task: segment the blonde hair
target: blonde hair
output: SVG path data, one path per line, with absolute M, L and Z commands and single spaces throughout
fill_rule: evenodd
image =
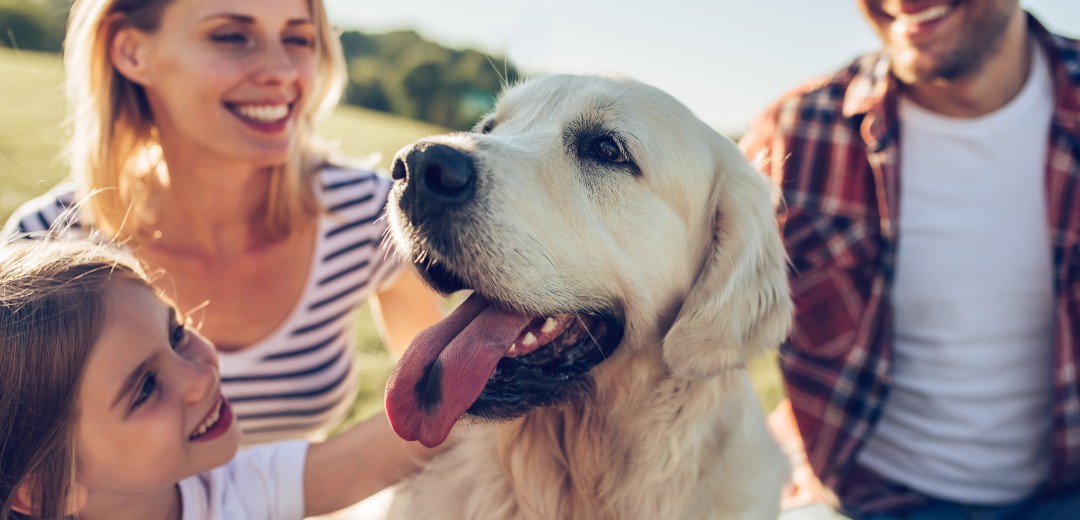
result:
M 108 284 L 121 279 L 138 281 L 151 288 L 150 278 L 133 258 L 109 246 L 78 240 L 49 241 L 17 239 L 0 245 L 0 418 L 0 520 L 28 518 L 12 510 L 20 485 L 29 483 L 33 513 L 30 518 L 62 519 L 74 486 L 76 473 L 74 431 L 79 386 L 91 351 L 101 333 L 105 315 L 105 291 Z
M 79 185 L 80 195 L 103 190 L 84 204 L 83 217 L 110 239 L 119 240 L 138 239 L 142 226 L 153 172 L 160 161 L 160 150 L 147 97 L 142 87 L 128 80 L 117 71 L 110 58 L 110 46 L 120 28 L 131 27 L 150 34 L 158 29 L 164 11 L 173 0 L 74 0 L 64 45 L 64 53 L 71 134 L 68 152 L 73 177 Z M 338 35 L 329 22 L 322 0 L 307 0 L 316 32 L 315 48 L 317 64 L 314 84 L 300 112 L 296 152 L 289 161 L 272 169 L 265 224 L 272 235 L 288 235 L 298 224 L 319 212 L 311 182 L 315 171 L 326 162 L 326 151 L 315 135 L 315 124 L 337 104 L 347 79 L 345 63 Z

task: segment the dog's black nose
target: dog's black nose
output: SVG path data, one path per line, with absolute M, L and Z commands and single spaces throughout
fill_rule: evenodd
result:
M 392 178 L 399 181 L 404 180 L 406 184 L 406 193 L 403 201 L 404 209 L 414 218 L 439 212 L 463 204 L 472 198 L 475 188 L 476 171 L 472 158 L 465 152 L 444 144 L 420 142 L 409 146 L 398 152 L 392 164 Z

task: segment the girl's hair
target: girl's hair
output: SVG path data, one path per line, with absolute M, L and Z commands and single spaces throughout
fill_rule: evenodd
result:
M 101 332 L 105 313 L 104 302 L 105 288 L 110 281 L 121 279 L 135 280 L 150 285 L 149 277 L 135 260 L 115 248 L 86 241 L 54 241 L 17 239 L 0 245 L 0 418 L 0 515 L 0 520 L 28 518 L 11 510 L 21 483 L 30 483 L 34 519 L 64 518 L 75 477 L 74 425 L 77 414 L 78 390 L 89 355 Z
M 104 190 L 85 205 L 83 216 L 107 237 L 120 240 L 138 238 L 147 213 L 147 198 L 154 182 L 161 154 L 145 89 L 121 76 L 111 61 L 110 46 L 120 28 L 131 27 L 150 34 L 159 28 L 164 10 L 174 0 L 74 0 L 63 48 L 72 139 L 67 150 L 74 178 L 83 194 Z M 300 111 L 295 152 L 289 162 L 273 167 L 266 219 L 267 229 L 279 236 L 288 235 L 294 226 L 319 212 L 311 182 L 315 171 L 326 162 L 327 153 L 315 135 L 315 124 L 338 103 L 347 78 L 346 68 L 338 35 L 329 22 L 322 0 L 307 0 L 316 31 L 315 46 L 317 65 L 314 83 Z

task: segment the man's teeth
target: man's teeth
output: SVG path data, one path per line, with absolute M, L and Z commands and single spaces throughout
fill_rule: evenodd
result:
M 233 109 L 235 113 L 245 118 L 262 122 L 273 122 L 278 121 L 286 117 L 289 112 L 289 108 L 288 104 L 279 104 L 275 105 L 234 105 Z
M 947 5 L 940 5 L 931 7 L 915 13 L 899 13 L 894 16 L 896 20 L 906 25 L 917 25 L 938 19 L 945 16 L 951 11 L 951 7 Z
M 223 401 L 219 400 L 217 407 L 207 419 L 196 431 L 193 437 L 197 437 L 202 435 L 217 423 L 220 417 Z

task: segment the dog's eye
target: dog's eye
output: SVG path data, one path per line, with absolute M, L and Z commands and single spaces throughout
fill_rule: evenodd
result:
M 495 127 L 495 118 L 490 118 L 484 121 L 480 129 L 480 133 L 485 134 L 489 134 Z
M 627 136 L 612 128 L 608 128 L 600 122 L 584 119 L 570 123 L 563 140 L 568 144 L 568 152 L 574 155 L 587 166 L 607 171 L 620 171 L 634 175 L 641 175 L 641 171 L 636 163 L 635 158 L 628 145 Z
M 595 155 L 607 161 L 620 164 L 628 162 L 628 160 L 620 145 L 612 138 L 608 136 L 604 136 L 594 140 L 590 147 L 590 152 Z

